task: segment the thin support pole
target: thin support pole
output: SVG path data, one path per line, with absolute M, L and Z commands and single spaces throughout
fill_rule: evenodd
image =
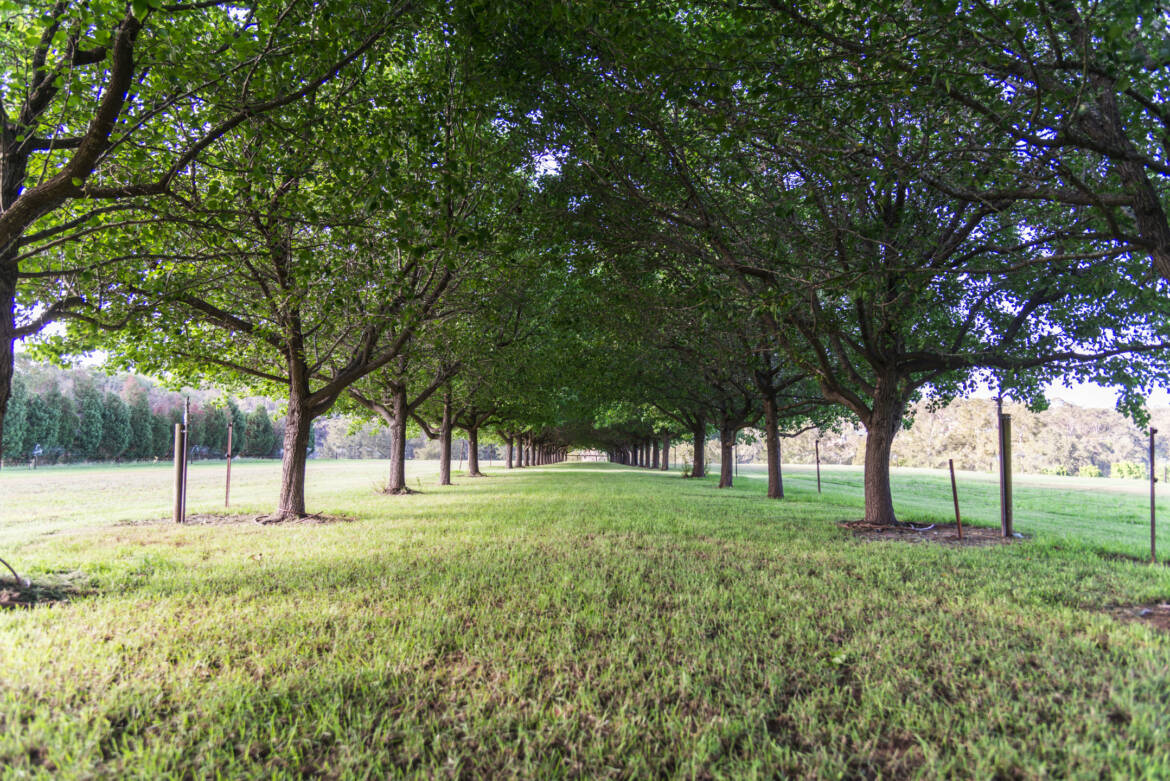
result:
M 174 481 L 173 504 L 173 523 L 183 523 L 183 503 L 182 499 L 183 487 L 183 427 L 181 423 L 176 423 L 174 427 Z
M 818 494 L 822 493 L 819 448 L 819 439 L 815 440 L 816 464 L 817 484 Z
M 1004 537 L 1013 537 L 1012 463 L 1011 440 L 1011 414 L 1001 414 L 999 423 L 1001 440 L 1000 445 L 1001 487 L 1001 530 Z
M 187 511 L 188 478 L 190 426 L 190 401 L 188 396 L 184 402 L 183 425 L 183 433 L 182 442 L 183 446 L 182 455 L 182 482 L 181 503 L 182 505 L 181 522 L 185 523 Z
M 1151 563 L 1157 563 L 1156 552 L 1156 493 L 1155 486 L 1157 482 L 1155 456 L 1155 437 L 1157 429 L 1151 428 L 1149 434 L 1149 460 L 1150 482 L 1150 541 Z
M 957 489 L 953 459 L 948 459 L 949 463 L 950 474 L 957 530 L 958 538 L 961 542 L 962 538 L 962 528 Z
M 231 473 L 234 423 L 229 422 L 228 427 L 227 443 L 226 466 L 225 497 L 225 508 L 229 507 L 230 499 L 230 489 Z

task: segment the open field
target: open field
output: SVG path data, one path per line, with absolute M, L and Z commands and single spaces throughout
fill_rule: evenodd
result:
M 65 577 L 90 592 L 63 605 L 0 612 L 0 774 L 158 776 L 195 774 L 238 776 L 352 775 L 839 776 L 1163 777 L 1170 773 L 1169 637 L 1142 623 L 1117 621 L 1105 608 L 1170 600 L 1170 569 L 1105 558 L 1097 550 L 1142 550 L 1140 485 L 1092 481 L 1074 494 L 1018 484 L 1018 524 L 1034 541 L 974 550 L 856 541 L 833 522 L 860 516 L 859 478 L 853 470 L 825 470 L 827 493 L 818 498 L 810 470 L 787 468 L 789 500 L 768 503 L 760 479 L 742 479 L 730 490 L 649 471 L 574 464 L 504 473 L 439 489 L 430 464 L 411 462 L 411 482 L 425 493 L 391 498 L 373 493 L 384 464 L 318 461 L 309 466 L 309 509 L 358 518 L 353 523 L 287 526 L 127 524 L 169 512 L 169 473 L 161 466 L 0 473 L 0 552 L 38 578 Z M 903 517 L 919 521 L 949 515 L 949 487 L 937 474 L 896 472 L 895 491 Z M 255 514 L 271 509 L 277 465 L 256 462 L 233 468 L 233 505 Z M 222 500 L 222 464 L 192 468 L 192 512 L 213 510 Z M 964 516 L 996 520 L 994 481 L 963 475 Z M 1087 542 L 1076 544 L 1061 536 L 1078 528 Z

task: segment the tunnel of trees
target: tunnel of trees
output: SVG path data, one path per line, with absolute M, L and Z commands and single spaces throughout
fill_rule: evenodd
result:
M 891 446 L 915 403 L 945 403 L 988 385 L 1007 398 L 1037 405 L 1048 382 L 1069 378 L 1119 386 L 1119 408 L 1141 422 L 1144 394 L 1170 382 L 1170 227 L 1165 208 L 1170 142 L 1164 12 L 1155 4 L 1111 3 L 1093 13 L 1073 2 L 819 4 L 454 2 L 321 0 L 295 4 L 67 0 L 2 7 L 5 79 L 0 97 L 0 453 L 26 458 L 38 446 L 95 458 L 166 456 L 175 412 L 87 387 L 33 394 L 14 375 L 16 347 L 61 360 L 101 349 L 111 367 L 280 399 L 285 411 L 280 443 L 267 410 L 200 409 L 208 453 L 227 449 L 217 433 L 231 416 L 245 456 L 280 452 L 284 462 L 273 520 L 305 515 L 305 461 L 315 420 L 338 411 L 369 417 L 396 432 L 385 492 L 407 494 L 400 443 L 417 432 L 438 441 L 449 483 L 452 437 L 469 439 L 472 477 L 481 438 L 503 443 L 509 468 L 558 462 L 575 447 L 598 448 L 618 463 L 667 469 L 671 442 L 695 442 L 691 476 L 704 476 L 703 442 L 715 435 L 725 455 L 719 487 L 732 485 L 728 454 L 745 429 L 761 429 L 767 442 L 769 498 L 783 498 L 780 453 L 785 436 L 852 424 L 865 429 L 865 520 L 896 523 L 889 477 Z

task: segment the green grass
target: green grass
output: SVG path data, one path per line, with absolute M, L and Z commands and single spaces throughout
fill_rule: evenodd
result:
M 854 540 L 832 522 L 857 516 L 857 475 L 835 469 L 825 497 L 792 471 L 790 499 L 766 502 L 761 480 L 745 479 L 729 490 L 671 475 L 597 465 L 569 465 L 507 473 L 439 489 L 427 464 L 410 480 L 426 492 L 403 498 L 374 494 L 384 464 L 317 461 L 310 469 L 310 508 L 360 519 L 331 525 L 118 525 L 117 520 L 167 515 L 167 470 L 157 467 L 0 473 L 2 554 L 39 578 L 80 570 L 92 594 L 65 604 L 0 614 L 0 775 L 20 776 L 450 776 L 929 777 L 1164 777 L 1170 774 L 1169 637 L 1143 624 L 1117 622 L 1103 607 L 1170 599 L 1170 570 L 1101 557 L 1093 540 L 1074 546 L 1036 526 L 1036 540 L 1014 546 L 959 550 Z M 1059 501 L 1093 514 L 1140 501 L 1137 494 L 1090 491 L 1070 496 L 1035 489 L 1036 517 L 1059 526 Z M 273 503 L 275 466 L 254 463 L 234 470 L 240 507 L 260 513 Z M 901 474 L 896 491 L 920 493 L 906 517 L 945 515 L 937 475 Z M 193 470 L 193 511 L 215 507 L 221 465 Z M 55 490 L 29 495 L 44 480 L 60 481 Z M 976 515 L 975 480 L 963 480 Z
M 1148 481 L 1032 475 L 1013 476 L 1013 510 L 1014 530 L 1058 544 L 1081 546 L 1141 558 L 1149 556 L 1149 486 Z M 892 481 L 895 509 L 901 519 L 924 523 L 954 523 L 954 508 L 948 472 L 924 469 L 892 469 Z M 999 479 L 993 474 L 959 471 L 956 478 L 963 522 L 974 525 L 1000 527 Z M 861 467 L 822 466 L 822 500 L 852 511 L 854 517 L 861 518 L 864 509 Z M 814 467 L 784 465 L 785 486 L 801 498 L 817 492 Z M 1170 493 L 1160 487 L 1156 510 L 1163 526 L 1164 553 L 1170 555 Z M 740 466 L 739 477 L 751 481 L 767 479 L 763 466 Z

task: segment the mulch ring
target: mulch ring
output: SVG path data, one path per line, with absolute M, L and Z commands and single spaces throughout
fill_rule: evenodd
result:
M 1145 623 L 1161 631 L 1170 631 L 1170 603 L 1165 602 L 1143 605 L 1118 606 L 1107 609 L 1107 612 L 1119 621 L 1135 621 Z
M 838 525 L 853 532 L 855 536 L 870 541 L 925 542 L 954 546 L 986 546 L 1006 544 L 1027 538 L 1018 534 L 1014 538 L 1004 538 L 999 528 L 963 526 L 962 540 L 958 540 L 957 527 L 953 523 L 918 526 L 907 523 L 899 523 L 895 525 L 882 525 L 861 520 L 838 523 Z
M 300 524 L 317 525 L 335 523 L 347 523 L 356 521 L 356 518 L 321 514 L 312 514 L 297 518 L 274 519 L 271 515 L 203 513 L 188 515 L 183 526 L 210 526 L 243 524 L 282 525 Z M 163 525 L 173 525 L 173 520 L 168 517 L 144 520 L 126 521 L 115 524 L 120 526 Z

